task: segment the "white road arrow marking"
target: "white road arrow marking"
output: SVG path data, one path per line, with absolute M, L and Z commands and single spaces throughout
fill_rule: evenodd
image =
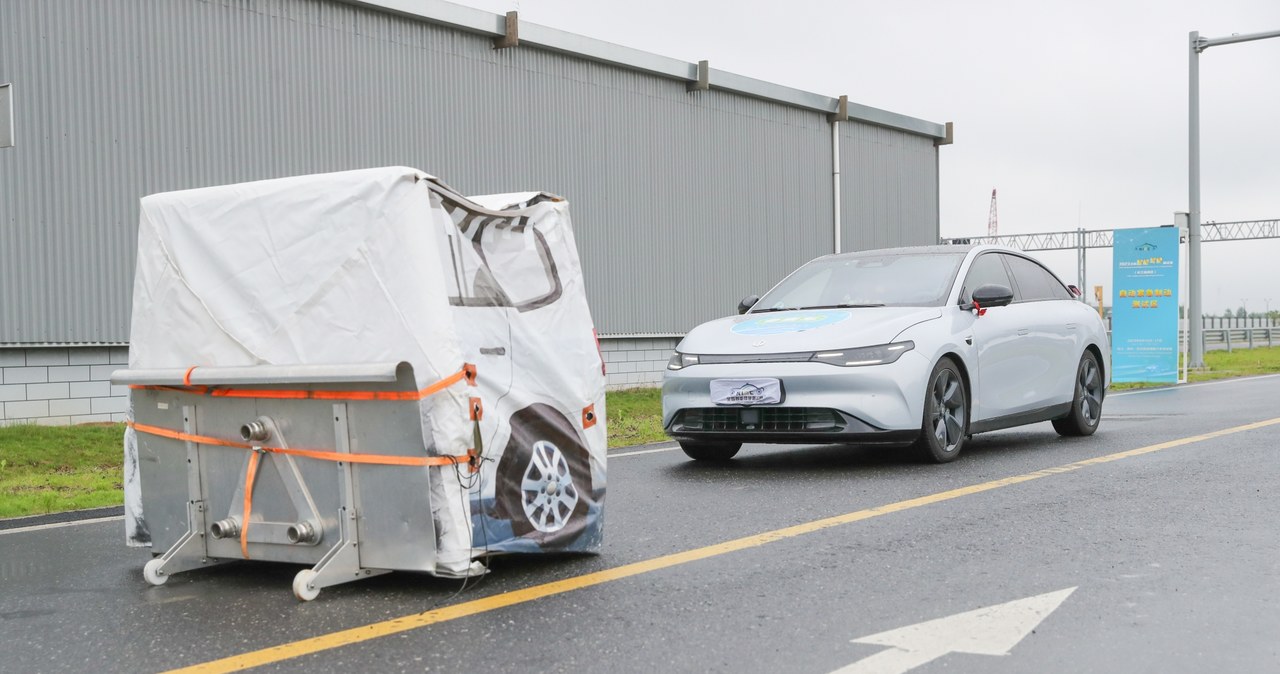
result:
M 851 642 L 887 646 L 891 648 L 837 670 L 831 674 L 901 674 L 951 652 L 998 656 L 1006 655 L 1077 588 L 1072 587 L 1061 590 L 936 619 L 856 639 Z

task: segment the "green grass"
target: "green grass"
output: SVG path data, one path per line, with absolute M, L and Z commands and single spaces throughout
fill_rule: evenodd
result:
M 606 405 L 607 415 L 608 444 L 610 448 L 652 443 L 667 440 L 661 424 L 661 391 L 657 388 L 638 388 L 625 390 L 608 392 Z
M 0 428 L 0 518 L 115 505 L 122 503 L 122 424 L 51 427 L 26 425 Z M 663 441 L 667 439 L 661 428 L 661 401 L 659 388 L 608 391 L 606 401 L 609 447 L 615 448 Z M 1249 375 L 1280 373 L 1280 347 L 1210 352 L 1205 353 L 1207 370 L 1189 374 L 1193 382 Z M 1119 390 L 1158 386 L 1150 384 L 1115 384 L 1112 389 Z
M 0 518 L 118 505 L 122 502 L 122 452 L 123 424 L 59 427 L 21 425 L 0 428 Z
M 1204 381 L 1239 376 L 1280 373 L 1280 347 L 1239 349 L 1229 353 L 1225 351 L 1210 351 L 1205 353 L 1205 360 L 1209 370 L 1202 372 L 1190 372 L 1190 381 Z
M 1204 355 L 1206 369 L 1190 371 L 1188 377 L 1190 382 L 1208 381 L 1243 376 L 1280 373 L 1280 346 L 1267 348 L 1237 349 L 1231 352 L 1223 350 L 1206 351 Z M 1117 383 L 1112 385 L 1112 390 L 1136 389 L 1167 386 L 1166 384 L 1130 383 Z

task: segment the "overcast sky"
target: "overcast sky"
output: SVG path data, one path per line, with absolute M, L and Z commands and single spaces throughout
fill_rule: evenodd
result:
M 941 230 L 943 237 L 985 234 L 991 189 L 997 188 L 1000 233 L 1015 233 L 1155 226 L 1172 223 L 1173 212 L 1187 209 L 1188 32 L 1215 37 L 1280 30 L 1280 0 L 1076 0 L 1072 2 L 931 0 L 927 1 L 799 0 L 766 3 L 756 0 L 459 0 L 463 4 L 499 13 L 518 9 L 523 20 L 691 62 L 708 58 L 711 67 L 835 97 L 846 93 L 852 101 L 937 122 L 955 122 L 956 144 L 941 148 Z M 1201 55 L 1202 212 L 1204 221 L 1280 219 L 1280 38 L 1211 48 Z M 1246 302 L 1249 311 L 1280 308 L 1280 239 L 1204 245 L 1204 310 L 1215 315 Z M 1088 283 L 1110 285 L 1110 251 L 1090 252 Z M 1068 283 L 1077 281 L 1074 252 L 1041 255 Z

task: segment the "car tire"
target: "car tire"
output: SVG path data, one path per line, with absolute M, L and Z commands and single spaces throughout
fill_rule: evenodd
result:
M 534 404 L 513 414 L 510 420 L 511 436 L 497 466 L 495 492 L 498 514 L 510 521 L 514 535 L 534 541 L 544 550 L 565 549 L 585 530 L 592 493 L 590 454 L 586 445 L 564 415 L 554 408 L 544 404 Z
M 708 442 L 680 441 L 680 445 L 685 454 L 692 459 L 700 461 L 710 461 L 721 462 L 730 460 L 737 454 L 743 444 L 739 442 Z
M 1052 421 L 1053 427 L 1060 435 L 1070 437 L 1079 437 L 1092 435 L 1100 424 L 1103 400 L 1105 395 L 1103 376 L 1095 355 L 1087 349 L 1082 356 L 1077 368 L 1071 410 L 1066 416 Z
M 944 357 L 934 367 L 927 381 L 925 393 L 921 434 L 913 444 L 914 450 L 921 459 L 936 463 L 950 462 L 959 456 L 968 438 L 969 412 L 967 389 L 958 367 L 950 358 Z

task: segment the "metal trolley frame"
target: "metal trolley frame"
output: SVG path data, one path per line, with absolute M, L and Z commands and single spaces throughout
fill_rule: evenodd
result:
M 432 470 L 467 470 L 468 457 L 429 456 L 424 443 L 419 400 L 463 378 L 474 383 L 474 369 L 463 371 L 427 389 L 418 390 L 411 365 L 404 363 L 228 367 L 117 371 L 112 382 L 131 385 L 143 508 L 154 550 L 165 550 L 144 566 L 146 581 L 160 586 L 173 574 L 243 558 L 308 565 L 293 579 L 293 593 L 302 601 L 314 599 L 322 588 L 396 570 L 436 572 L 437 543 L 430 492 Z

